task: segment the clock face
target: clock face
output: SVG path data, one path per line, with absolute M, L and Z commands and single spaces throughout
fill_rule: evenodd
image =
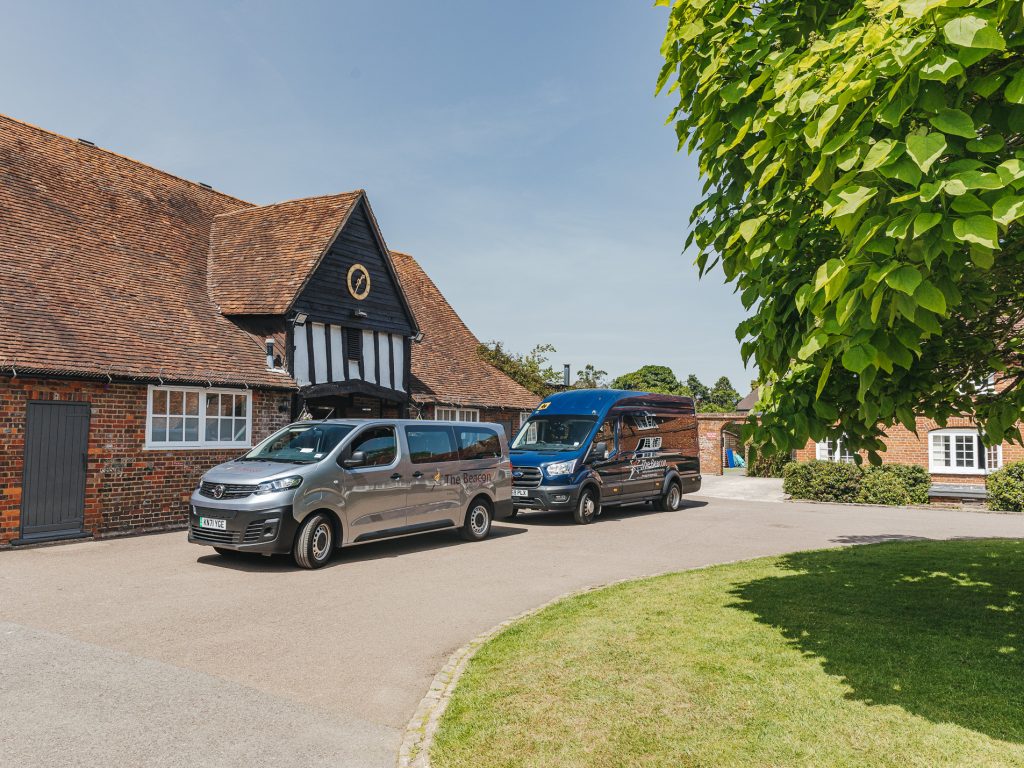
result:
M 356 263 L 351 266 L 347 274 L 347 286 L 348 290 L 353 297 L 358 300 L 362 300 L 366 298 L 370 291 L 371 283 L 370 276 L 366 267 L 361 264 Z

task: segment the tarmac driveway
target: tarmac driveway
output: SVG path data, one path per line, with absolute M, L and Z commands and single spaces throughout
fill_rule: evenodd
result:
M 644 507 L 607 514 L 592 526 L 577 527 L 565 516 L 534 514 L 517 523 L 496 525 L 492 539 L 471 545 L 446 532 L 348 550 L 322 571 L 302 571 L 276 559 L 229 560 L 186 542 L 184 532 L 0 553 L 0 755 L 17 766 L 394 766 L 403 730 L 435 674 L 453 650 L 500 621 L 571 590 L 618 579 L 807 548 L 909 537 L 1024 536 L 1024 517 L 954 511 L 769 503 L 689 497 L 686 509 L 663 514 Z

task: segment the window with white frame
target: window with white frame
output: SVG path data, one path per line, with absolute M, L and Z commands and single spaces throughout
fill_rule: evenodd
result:
M 480 413 L 479 409 L 446 407 L 435 407 L 434 419 L 442 421 L 455 421 L 476 422 L 480 421 Z
M 520 412 L 519 417 L 519 421 L 518 426 L 521 427 L 526 423 L 530 416 L 532 412 Z
M 243 390 L 222 390 L 191 387 L 149 386 L 148 395 L 146 433 L 146 447 L 150 449 L 247 447 L 251 445 L 251 392 Z
M 816 459 L 844 463 L 853 463 L 854 459 L 853 455 L 845 445 L 844 441 L 840 438 L 818 442 L 816 446 Z
M 1002 452 L 1001 445 L 985 447 L 977 430 L 967 429 L 941 429 L 929 432 L 929 469 L 931 473 L 948 474 L 982 474 L 1000 468 L 1002 464 Z

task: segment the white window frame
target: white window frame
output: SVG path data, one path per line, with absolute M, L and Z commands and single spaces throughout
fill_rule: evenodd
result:
M 816 459 L 838 463 L 854 463 L 854 459 L 853 454 L 845 447 L 843 438 L 839 438 L 834 440 L 824 440 L 816 443 Z
M 252 420 L 253 414 L 252 391 L 244 389 L 212 388 L 165 385 L 148 385 L 145 419 L 145 439 L 144 450 L 164 451 L 173 450 L 219 450 L 252 447 Z M 152 435 L 154 393 L 158 391 L 175 392 L 194 392 L 199 394 L 199 441 L 153 442 Z M 205 437 L 207 395 L 213 394 L 245 395 L 246 401 L 246 441 L 207 441 Z
M 530 416 L 532 412 L 524 411 L 525 412 L 520 412 L 519 417 L 518 427 L 520 428 L 526 423 Z
M 449 406 L 436 406 L 434 410 L 434 420 L 439 421 L 447 421 L 480 422 L 480 410 L 473 408 L 460 408 Z
M 951 428 L 931 430 L 928 434 L 928 450 L 929 472 L 933 474 L 956 475 L 985 475 L 1003 466 L 1002 444 L 991 447 L 984 446 L 980 441 L 977 429 Z M 973 441 L 973 464 L 969 466 L 955 466 L 956 458 L 956 438 L 970 437 Z M 948 465 L 937 460 L 937 446 L 944 438 L 948 439 L 951 460 L 954 465 Z M 986 465 L 983 469 L 980 465 L 980 457 L 984 451 L 986 459 Z M 995 466 L 990 465 L 989 460 L 994 450 L 996 461 Z M 938 450 L 945 451 L 944 447 Z

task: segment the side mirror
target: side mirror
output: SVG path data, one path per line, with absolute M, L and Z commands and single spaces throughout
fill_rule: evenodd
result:
M 607 459 L 609 454 L 608 446 L 606 442 L 602 441 L 594 444 L 591 450 L 591 456 L 600 459 Z
M 343 460 L 342 465 L 346 468 L 356 468 L 365 465 L 366 461 L 366 456 L 364 452 L 360 451 L 355 451 L 347 458 Z

